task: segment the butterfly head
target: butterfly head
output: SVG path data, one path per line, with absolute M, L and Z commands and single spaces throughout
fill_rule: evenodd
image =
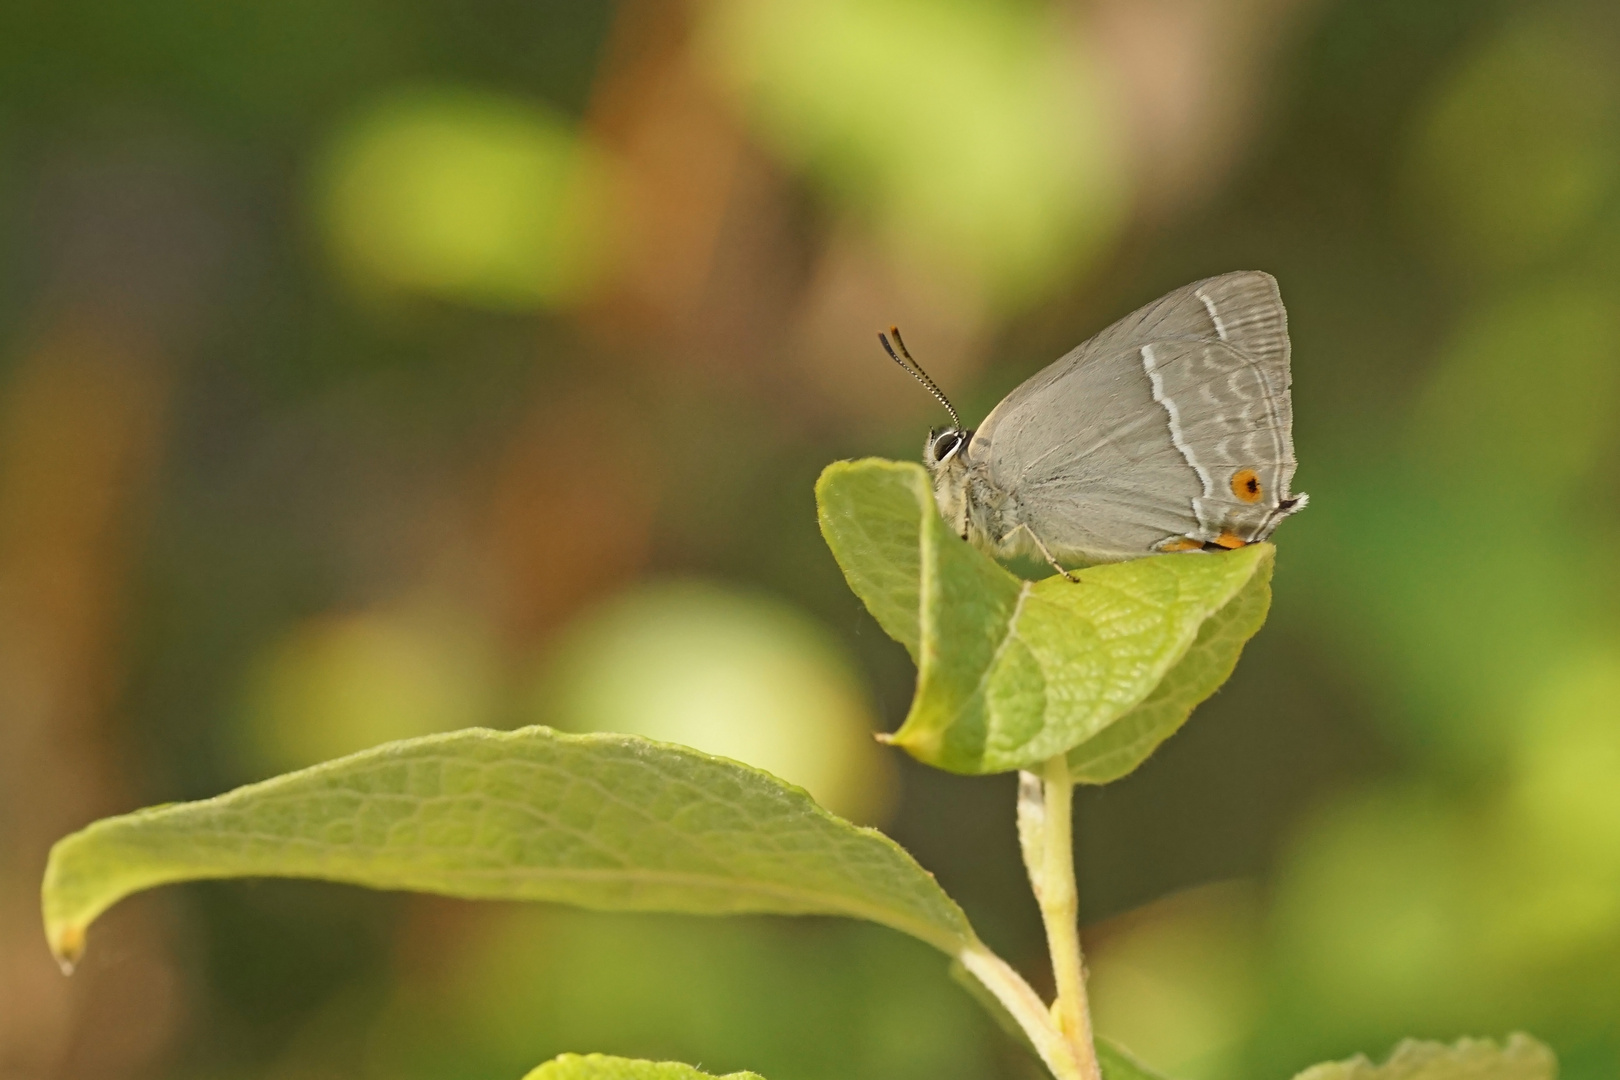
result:
M 931 472 L 947 466 L 958 458 L 965 450 L 973 435 L 972 431 L 964 431 L 955 425 L 931 431 L 925 443 L 923 455 L 924 462 Z
M 968 500 L 969 472 L 966 452 L 974 433 L 954 426 L 931 431 L 923 447 L 923 460 L 932 480 L 936 504 L 948 525 L 966 540 L 969 530 L 969 511 Z

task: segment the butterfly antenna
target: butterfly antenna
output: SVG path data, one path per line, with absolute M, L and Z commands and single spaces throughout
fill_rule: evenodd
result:
M 897 326 L 891 326 L 887 335 L 879 333 L 879 340 L 890 357 L 904 370 L 914 378 L 940 402 L 949 414 L 956 428 L 961 429 L 962 425 L 958 414 L 947 398 L 934 382 L 914 360 L 904 344 Z M 889 336 L 893 337 L 893 346 L 890 342 Z

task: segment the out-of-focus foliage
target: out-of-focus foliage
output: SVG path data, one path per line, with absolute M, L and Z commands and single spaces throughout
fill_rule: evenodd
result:
M 567 302 L 585 291 L 612 250 L 608 222 L 611 177 L 594 149 L 566 122 L 538 103 L 458 89 L 401 93 L 371 104 L 335 136 L 317 181 L 323 223 L 332 252 L 358 286 L 411 292 L 492 307 L 521 309 Z
M 917 693 L 903 726 L 886 740 L 931 765 L 973 775 L 1031 768 L 1058 754 L 1068 754 L 1085 782 L 1104 783 L 1129 773 L 1185 721 L 1192 708 L 1217 689 L 1266 615 L 1273 550 L 1268 544 L 1199 557 L 1163 556 L 1101 566 L 1031 582 L 1015 576 L 950 532 L 936 509 L 930 480 L 921 465 L 870 459 L 829 465 L 816 486 L 821 527 L 851 586 L 883 628 L 904 645 L 918 666 Z
M 873 738 L 870 706 L 839 641 L 788 605 L 695 582 L 651 586 L 614 598 L 580 618 L 550 654 L 534 695 L 536 718 L 565 730 L 623 732 L 684 745 L 748 763 L 805 788 L 823 807 L 857 822 L 880 818 L 891 798 L 891 765 Z
M 1426 226 L 1434 231 L 1439 254 L 1470 272 L 1502 272 L 1553 255 L 1602 208 L 1620 174 L 1620 78 L 1610 53 L 1564 10 L 1552 7 L 1519 11 L 1452 60 L 1417 112 L 1411 147 L 1412 181 Z
M 259 771 L 278 773 L 312 765 L 390 741 L 478 725 L 490 716 L 495 688 L 497 660 L 480 626 L 453 612 L 431 607 L 406 608 L 316 618 L 292 628 L 285 640 L 268 650 L 247 675 L 245 693 L 247 755 Z
M 722 0 L 709 6 L 705 59 L 709 59 L 774 151 L 819 182 L 832 197 L 867 219 L 904 259 L 933 271 L 981 276 L 998 295 L 1017 306 L 1044 296 L 1061 277 L 1096 260 L 1121 227 L 1126 194 L 1121 125 L 1109 108 L 1101 61 L 1081 22 L 1039 5 L 963 0 L 943 4 L 914 0 Z
M 1620 393 L 1620 371 L 1614 361 L 1620 353 L 1620 315 L 1599 283 L 1572 276 L 1515 292 L 1468 314 L 1448 336 L 1411 418 L 1413 450 L 1434 465 L 1452 472 L 1481 474 L 1496 484 L 1517 485 L 1548 498 L 1573 497 L 1595 467 L 1613 453 L 1620 437 L 1605 412 Z M 1561 418 L 1555 429 L 1546 427 L 1547 415 Z
M 1259 922 L 1258 897 L 1251 888 L 1224 883 L 1190 890 L 1150 905 L 1108 932 L 1094 947 L 1088 970 L 1096 1025 L 1127 1046 L 1151 1048 L 1168 1076 L 1207 1074 L 1242 1056 L 1244 1035 L 1262 1014 L 1264 988 L 1255 951 Z
M 998 1070 L 995 1048 L 1004 1042 L 975 1003 L 941 976 L 944 964 L 936 950 L 883 928 L 845 920 L 718 919 L 589 913 L 548 906 L 493 906 L 441 969 L 405 971 L 390 985 L 383 1004 L 354 1017 L 351 1005 L 334 1002 L 324 1023 L 361 1023 L 356 1038 L 369 1046 L 367 1075 L 423 1080 L 443 1076 L 520 1076 L 529 1062 L 576 1047 L 601 1047 L 627 1055 L 701 1063 L 706 1072 L 749 1069 L 767 1077 L 838 1077 L 852 1074 L 901 1080 L 977 1080 Z M 1023 1064 L 1021 1051 L 1007 1058 Z
M 0 4 L 0 995 L 0 1072 L 49 1078 L 515 1077 L 559 1052 L 595 1050 L 789 1080 L 1023 1076 L 1027 1066 L 918 943 L 840 921 L 722 921 L 509 910 L 287 882 L 194 885 L 120 904 L 75 978 L 60 980 L 38 938 L 36 892 L 50 843 L 101 816 L 211 794 L 386 737 L 533 722 L 536 677 L 583 680 L 561 659 L 650 580 L 714 581 L 718 596 L 774 598 L 755 645 L 807 688 L 750 743 L 840 760 L 869 701 L 876 731 L 898 726 L 915 670 L 849 593 L 817 533 L 811 485 L 829 460 L 912 456 L 939 409 L 877 351 L 873 332 L 896 321 L 971 424 L 1018 382 L 1122 313 L 1191 279 L 1248 266 L 1275 272 L 1290 310 L 1299 477 L 1314 501 L 1278 532 L 1274 609 L 1224 689 L 1129 778 L 1077 798 L 1078 857 L 1101 1031 L 1177 1080 L 1253 1080 L 1425 1038 L 1533 1032 L 1558 1052 L 1563 1080 L 1620 1075 L 1619 582 L 1613 553 L 1620 508 L 1620 34 L 1612 4 L 1381 0 L 1056 4 L 1045 0 L 608 2 L 62 0 Z M 994 779 L 931 776 L 892 750 L 891 830 L 1021 968 L 1040 970 L 1040 928 L 1018 870 L 1009 791 Z M 719 619 L 715 607 L 631 642 L 664 658 Z M 729 686 L 741 650 L 702 667 Z
M 1105 1039 L 1099 1039 L 1096 1044 L 1098 1060 L 1104 1080 L 1163 1080 L 1159 1075 L 1148 1069 L 1122 1049 Z

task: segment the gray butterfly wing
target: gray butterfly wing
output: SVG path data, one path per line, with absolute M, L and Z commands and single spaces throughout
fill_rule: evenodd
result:
M 1002 520 L 1026 525 L 1059 557 L 1118 558 L 1147 553 L 1180 536 L 1202 541 L 1264 540 L 1279 519 L 1298 506 L 1290 491 L 1295 465 L 1291 434 L 1289 351 L 1285 311 L 1274 279 L 1261 272 L 1237 272 L 1187 285 L 1125 317 L 1016 388 L 979 426 L 967 451 L 968 460 L 1006 500 Z

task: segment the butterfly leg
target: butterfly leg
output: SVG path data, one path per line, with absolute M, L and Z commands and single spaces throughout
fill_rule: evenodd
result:
M 1040 539 L 1026 523 L 1021 523 L 1014 529 L 1014 533 L 1020 529 L 1025 532 L 1048 563 L 1061 575 L 1067 580 L 1073 583 L 1079 583 L 1081 579 L 1070 572 L 1059 563 Z

